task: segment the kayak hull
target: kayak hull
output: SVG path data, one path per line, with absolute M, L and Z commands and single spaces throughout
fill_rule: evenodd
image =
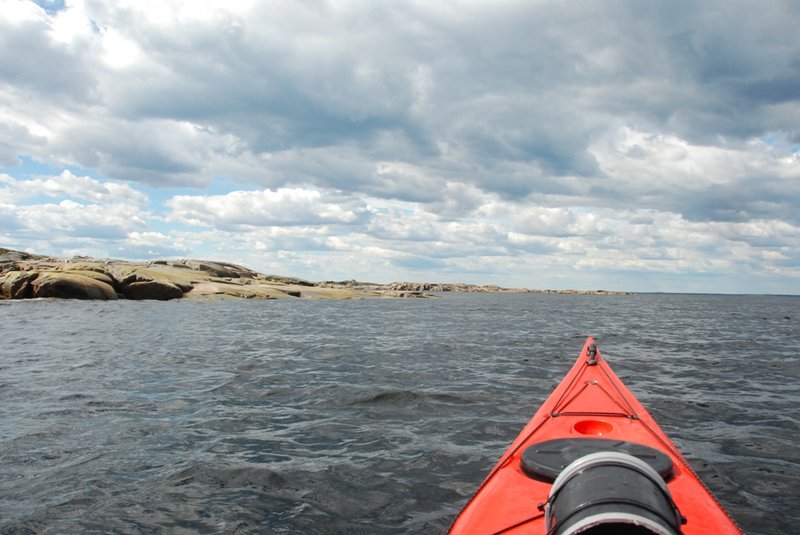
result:
M 597 349 L 593 338 L 588 338 L 575 364 L 515 439 L 451 526 L 450 534 L 546 534 L 544 508 L 553 484 L 545 478 L 530 476 L 522 456 L 533 446 L 547 441 L 563 439 L 572 444 L 584 445 L 583 439 L 622 441 L 659 450 L 672 464 L 665 484 L 686 524 L 679 528 L 684 535 L 716 533 L 714 535 L 741 534 L 739 528 L 695 473 L 687 461 L 653 418 L 616 375 Z

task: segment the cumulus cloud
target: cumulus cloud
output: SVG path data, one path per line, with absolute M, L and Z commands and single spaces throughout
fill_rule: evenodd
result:
M 159 232 L 149 231 L 129 231 L 123 240 L 118 243 L 112 253 L 132 258 L 163 258 L 189 256 L 193 246 L 180 236 L 170 235 Z
M 15 1 L 4 21 L 7 59 L 2 77 L 13 88 L 52 102 L 54 87 L 69 100 L 58 122 L 30 108 L 55 152 L 120 179 L 203 185 L 217 169 L 232 165 L 231 139 L 241 152 L 282 157 L 307 149 L 310 164 L 330 165 L 315 180 L 337 187 L 353 178 L 353 166 L 362 166 L 354 185 L 369 183 L 375 195 L 404 197 L 408 174 L 388 175 L 371 162 L 394 161 L 395 167 L 418 165 L 425 175 L 475 184 L 484 189 L 511 194 L 575 190 L 563 177 L 603 178 L 590 147 L 594 138 L 622 126 L 643 121 L 693 143 L 723 136 L 734 141 L 755 138 L 768 128 L 795 136 L 792 118 L 775 116 L 773 107 L 796 101 L 797 49 L 790 23 L 794 8 L 783 3 L 768 3 L 747 18 L 745 5 L 687 2 L 684 8 L 588 3 L 578 12 L 557 4 L 470 3 L 453 10 L 416 4 L 304 3 L 273 5 L 269 3 L 97 2 L 85 0 L 50 14 L 31 3 L 23 10 Z M 334 162 L 320 150 L 332 147 L 351 152 L 347 161 Z M 298 183 L 290 171 L 281 170 L 276 186 Z M 197 131 L 214 138 L 197 142 Z M 377 140 L 393 139 L 387 147 Z
M 800 42 L 795 38 L 800 6 L 785 1 L 683 0 L 662 4 L 588 1 L 579 8 L 556 2 L 276 2 L 44 0 L 0 0 L 0 165 L 8 166 L 0 192 L 5 226 L 36 235 L 34 213 L 46 207 L 65 218 L 53 228 L 73 238 L 92 234 L 74 205 L 103 212 L 118 204 L 128 223 L 97 212 L 98 226 L 132 252 L 155 253 L 158 238 L 175 243 L 162 251 L 191 252 L 201 242 L 278 250 L 293 267 L 315 265 L 312 254 L 289 250 L 292 243 L 356 266 L 359 253 L 382 259 L 383 268 L 410 275 L 412 268 L 497 275 L 539 265 L 543 274 L 557 269 L 692 272 L 750 270 L 794 275 L 800 198 Z M 57 175 L 21 180 L 12 170 L 30 159 L 61 169 L 88 168 L 100 178 Z M 166 188 L 168 222 L 153 216 L 163 208 L 135 188 Z M 194 240 L 191 233 L 240 233 L 234 237 Z M 222 181 L 226 191 L 203 191 Z
M 83 204 L 67 200 L 56 203 L 16 206 L 2 205 L 3 211 L 8 213 L 8 220 L 12 221 L 21 234 L 35 237 L 53 235 L 71 235 L 79 237 L 90 237 L 100 239 L 118 239 L 126 236 L 128 229 L 142 226 L 144 222 L 136 208 L 129 205 L 102 206 L 94 204 Z
M 368 211 L 356 201 L 348 201 L 349 206 L 344 206 L 332 200 L 325 199 L 320 191 L 300 188 L 282 188 L 275 191 L 270 190 L 254 191 L 236 191 L 222 196 L 192 196 L 182 195 L 171 198 L 167 203 L 172 211 L 171 217 L 188 224 L 233 229 L 244 229 L 263 226 L 339 224 L 352 224 L 360 221 L 369 216 Z
M 100 181 L 87 176 L 77 176 L 68 170 L 64 170 L 59 175 L 47 176 L 40 176 L 29 179 L 16 179 L 6 174 L 0 174 L 0 201 L 13 202 L 23 202 L 30 198 L 45 197 L 61 197 L 111 204 L 132 204 L 140 206 L 146 205 L 148 200 L 147 196 L 124 183 L 104 181 Z
M 734 220 L 743 221 L 768 217 L 789 220 L 796 224 L 800 221 L 795 207 L 800 203 L 800 168 L 796 156 L 787 156 L 786 152 L 775 146 L 783 136 L 768 142 L 763 139 L 755 139 L 739 147 L 693 145 L 675 136 L 624 128 L 606 140 L 599 140 L 592 150 L 606 177 L 606 181 L 598 183 L 594 193 L 631 207 L 644 207 L 681 213 L 689 219 L 704 220 Z
M 56 244 L 70 240 L 94 251 L 103 251 L 106 244 L 126 239 L 129 233 L 146 227 L 150 214 L 147 209 L 148 197 L 127 184 L 97 180 L 87 176 L 77 176 L 67 169 L 57 175 L 39 176 L 27 179 L 17 179 L 7 174 L 0 174 L 0 216 L 5 231 L 12 231 L 15 237 L 7 242 L 9 246 L 27 247 L 29 243 L 38 243 L 47 250 L 58 247 Z

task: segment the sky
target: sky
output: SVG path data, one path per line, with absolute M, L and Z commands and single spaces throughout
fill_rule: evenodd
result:
M 800 294 L 800 3 L 793 0 L 550 1 L 256 0 L 0 0 L 0 246 L 48 255 L 136 259 L 194 258 L 234 262 L 262 272 L 322 280 L 461 282 L 531 288 L 724 293 Z

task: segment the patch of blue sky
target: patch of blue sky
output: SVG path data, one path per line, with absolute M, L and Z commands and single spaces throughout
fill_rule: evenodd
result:
M 140 183 L 135 185 L 137 189 L 149 195 L 154 199 L 163 201 L 177 195 L 199 195 L 206 196 L 225 195 L 237 191 L 253 191 L 262 189 L 264 188 L 235 181 L 223 175 L 215 175 L 209 183 L 200 188 L 188 187 L 161 187 Z M 132 186 L 131 182 L 127 183 Z
M 66 5 L 65 0 L 33 0 L 34 3 L 38 5 L 42 8 L 50 15 L 52 15 L 62 10 L 66 9 Z
M 27 155 L 18 155 L 18 158 L 21 163 L 15 166 L 0 166 L 0 171 L 9 175 L 17 179 L 29 179 L 47 176 L 55 176 L 66 170 L 77 176 L 87 176 L 99 181 L 108 180 L 95 170 L 80 167 L 75 165 L 55 166 L 37 161 L 37 160 Z
M 204 195 L 224 195 L 236 191 L 258 191 L 264 188 L 258 186 L 249 184 L 245 184 L 235 181 L 228 177 L 221 175 L 216 175 L 204 189 Z
M 762 142 L 770 147 L 781 150 L 786 150 L 790 154 L 796 154 L 800 149 L 800 145 L 793 143 L 789 135 L 783 132 L 772 132 L 757 138 Z
M 177 195 L 189 195 L 198 194 L 198 190 L 190 188 L 158 187 L 136 182 L 111 180 L 95 169 L 87 168 L 77 165 L 68 165 L 56 166 L 41 162 L 27 155 L 19 155 L 20 164 L 15 166 L 0 166 L 0 172 L 7 174 L 17 180 L 27 180 L 44 177 L 56 177 L 67 171 L 78 177 L 88 177 L 100 183 L 109 182 L 125 183 L 129 187 L 146 195 L 150 200 L 151 208 L 158 212 L 163 212 L 166 201 Z M 243 185 L 223 176 L 215 176 L 209 185 L 202 190 L 202 195 L 224 195 L 234 191 L 247 190 L 255 190 L 260 188 Z

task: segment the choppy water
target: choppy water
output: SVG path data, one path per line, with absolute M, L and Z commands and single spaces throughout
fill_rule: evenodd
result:
M 167 302 L 101 302 L 55 301 L 0 302 L 0 532 L 17 533 L 442 533 L 494 463 L 577 356 L 587 335 L 595 335 L 605 356 L 693 463 L 701 476 L 748 533 L 779 534 L 795 532 L 800 520 L 800 422 L 796 413 L 800 406 L 800 298 L 663 295 L 621 297 L 449 294 L 434 300 Z

